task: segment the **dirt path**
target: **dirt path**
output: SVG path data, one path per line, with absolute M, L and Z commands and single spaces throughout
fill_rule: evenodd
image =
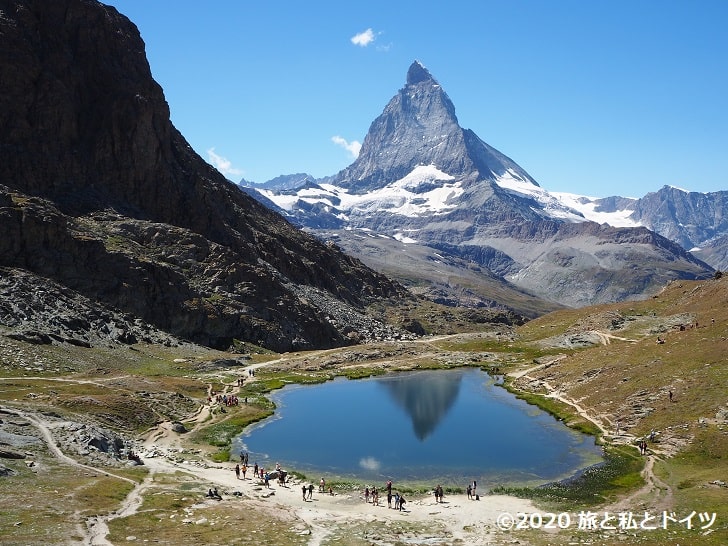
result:
M 141 483 L 137 484 L 133 490 L 126 497 L 118 510 L 106 515 L 89 518 L 86 523 L 86 529 L 84 533 L 83 546 L 114 546 L 107 538 L 109 532 L 108 523 L 113 520 L 118 518 L 131 516 L 136 513 L 143 503 L 143 494 L 145 490 L 149 488 L 153 481 L 155 470 L 150 468 L 147 476 Z
M 531 367 L 524 370 L 519 370 L 506 374 L 514 379 L 518 379 L 522 377 L 528 377 L 528 374 L 540 369 L 553 365 L 566 358 L 568 355 L 559 355 L 546 362 Z
M 616 340 L 634 343 L 636 343 L 638 340 L 620 337 L 605 333 L 605 332 L 594 330 L 593 332 L 599 337 L 602 344 L 607 345 L 611 344 L 611 340 Z
M 64 463 L 91 471 L 134 484 L 137 484 L 134 480 L 88 465 L 79 462 L 63 453 L 57 445 L 52 435 L 51 431 L 52 425 L 47 421 L 38 415 L 8 407 L 0 406 L 3 411 L 26 420 L 38 429 L 52 454 L 59 460 Z
M 655 475 L 653 469 L 657 454 L 653 452 L 646 460 L 641 474 L 645 482 L 643 487 L 626 497 L 606 507 L 606 511 L 617 512 L 633 509 L 638 503 L 659 511 L 668 509 L 672 507 L 673 496 L 672 489 Z M 603 434 L 610 437 L 613 443 L 636 446 L 637 437 L 615 429 L 615 425 L 606 414 L 593 414 L 583 408 L 575 401 L 567 397 L 546 381 L 540 380 L 540 384 L 547 390 L 546 397 L 558 400 L 570 406 L 583 418 L 588 420 L 598 427 Z M 527 374 L 557 362 L 561 358 L 557 358 L 546 363 L 508 374 L 514 378 L 534 379 Z M 608 336 L 604 335 L 603 339 L 604 345 L 609 343 Z
M 177 462 L 161 457 L 145 460 L 145 464 L 156 472 L 185 472 L 198 479 L 203 489 L 218 487 L 225 501 L 234 492 L 240 492 L 249 499 L 246 503 L 252 511 L 257 504 L 291 512 L 310 529 L 309 546 L 318 546 L 330 535 L 340 533 L 348 527 L 377 521 L 386 527 L 388 522 L 407 521 L 415 525 L 423 525 L 446 529 L 445 534 L 462 537 L 463 542 L 475 546 L 493 544 L 501 535 L 495 524 L 497 517 L 504 512 L 515 514 L 519 512 L 531 513 L 539 510 L 531 501 L 503 495 L 485 495 L 478 501 L 468 500 L 465 494 L 446 496 L 444 503 L 436 503 L 432 496 L 408 498 L 407 509 L 402 512 L 387 508 L 386 502 L 376 506 L 371 503 L 366 503 L 358 492 L 330 494 L 319 494 L 317 486 L 312 501 L 304 501 L 301 495 L 301 487 L 304 483 L 293 479 L 284 486 L 272 481 L 269 488 L 265 488 L 260 481 L 248 474 L 247 479 L 236 479 L 233 463 L 210 465 L 205 463 Z
M 654 463 L 657 458 L 655 455 L 648 455 L 641 475 L 645 481 L 645 485 L 630 495 L 604 508 L 610 512 L 631 511 L 637 506 L 644 506 L 659 511 L 671 509 L 673 504 L 673 492 L 671 487 L 657 477 L 653 472 Z
M 58 446 L 51 432 L 52 424 L 37 414 L 6 407 L 0 407 L 3 411 L 26 420 L 34 426 L 41 434 L 52 455 L 62 463 L 70 465 L 133 484 L 135 486 L 122 504 L 121 510 L 135 510 L 141 503 L 141 493 L 145 484 L 152 476 L 151 472 L 145 481 L 140 484 L 129 478 L 92 466 L 82 463 L 64 454 Z M 86 546 L 114 546 L 105 539 L 108 532 L 107 522 L 111 519 L 122 516 L 112 514 L 105 516 L 92 516 L 86 520 L 85 527 L 81 522 L 77 527 L 83 539 L 82 543 Z M 83 518 L 80 513 L 76 513 L 79 519 Z
M 0 377 L 0 381 L 16 381 L 20 379 L 24 380 L 56 382 L 67 383 L 71 383 L 83 385 L 93 385 L 101 387 L 108 388 L 108 385 L 104 384 L 104 383 L 132 377 L 128 375 L 118 375 L 105 378 L 95 379 L 94 380 L 88 379 L 63 378 L 36 376 L 24 376 L 20 378 L 16 377 Z

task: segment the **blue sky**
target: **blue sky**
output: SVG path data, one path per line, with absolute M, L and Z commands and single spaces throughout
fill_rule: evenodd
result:
M 453 0 L 446 2 L 369 0 L 365 2 L 212 0 L 105 0 L 139 26 L 154 78 L 163 86 L 173 122 L 199 154 L 233 180 L 263 182 L 281 174 L 305 172 L 317 177 L 334 174 L 353 162 L 357 144 L 362 142 L 371 124 L 405 82 L 407 69 L 414 60 L 421 61 L 452 99 L 460 124 L 517 162 L 546 189 L 596 196 L 621 195 L 639 197 L 666 184 L 701 192 L 728 190 L 728 1 L 618 0 Z

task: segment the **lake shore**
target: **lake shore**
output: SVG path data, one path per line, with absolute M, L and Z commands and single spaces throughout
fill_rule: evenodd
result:
M 380 495 L 379 505 L 365 501 L 363 490 L 338 488 L 331 493 L 319 491 L 318 482 L 313 483 L 291 476 L 285 486 L 271 479 L 267 488 L 263 481 L 252 476 L 252 467 L 248 469 L 245 479 L 236 477 L 235 462 L 213 463 L 193 459 L 185 460 L 185 441 L 183 436 L 175 432 L 171 423 L 163 423 L 146 434 L 142 446 L 141 457 L 153 473 L 170 473 L 181 472 L 191 475 L 198 482 L 199 508 L 203 510 L 220 502 L 235 502 L 241 498 L 259 511 L 272 510 L 278 512 L 283 511 L 305 524 L 311 533 L 308 544 L 315 546 L 347 526 L 366 526 L 376 521 L 386 525 L 404 522 L 431 531 L 474 546 L 511 543 L 517 535 L 521 542 L 528 544 L 527 536 L 501 527 L 503 519 L 517 518 L 519 514 L 541 514 L 546 512 L 533 501 L 509 495 L 487 494 L 485 486 L 477 490 L 478 500 L 463 493 L 445 495 L 442 502 L 436 502 L 433 493 L 408 495 L 404 511 L 388 508 L 386 494 Z M 197 425 L 205 424 L 218 409 L 214 403 L 202 408 L 195 418 Z M 204 492 L 216 487 L 223 500 L 204 498 Z M 312 499 L 304 499 L 301 488 L 314 485 Z M 240 385 L 231 383 L 225 389 L 226 393 L 237 394 Z M 545 530 L 531 531 L 542 537 L 549 536 Z M 398 491 L 396 482 L 392 491 Z M 383 490 L 384 483 L 378 485 Z M 552 534 L 556 529 L 547 532 Z
M 252 477 L 252 468 L 248 471 L 245 479 L 235 477 L 235 463 L 210 464 L 198 461 L 179 462 L 179 438 L 166 423 L 143 446 L 142 457 L 145 465 L 155 474 L 183 472 L 193 476 L 199 483 L 199 509 L 222 502 L 235 502 L 241 494 L 245 505 L 257 511 L 283 510 L 304 522 L 310 530 L 309 546 L 318 544 L 338 527 L 379 522 L 386 526 L 390 522 L 405 522 L 432 529 L 468 544 L 481 545 L 510 542 L 509 533 L 498 528 L 498 519 L 503 514 L 534 513 L 540 510 L 532 501 L 507 495 L 488 495 L 483 491 L 478 491 L 479 500 L 469 499 L 466 494 L 446 494 L 441 502 L 436 502 L 433 494 L 406 497 L 405 509 L 401 511 L 387 507 L 386 491 L 380 490 L 379 505 L 365 501 L 363 491 L 355 490 L 342 491 L 337 489 L 333 494 L 319 492 L 319 485 L 293 477 L 284 485 L 272 479 L 267 488 L 262 480 Z M 221 501 L 205 498 L 201 491 L 216 488 L 222 497 Z M 304 500 L 301 487 L 314 486 L 312 498 Z M 395 482 L 393 492 L 398 490 Z M 160 435 L 160 430 L 167 432 Z

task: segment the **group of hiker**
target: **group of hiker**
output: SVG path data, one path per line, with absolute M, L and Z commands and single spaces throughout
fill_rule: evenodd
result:
M 638 441 L 637 446 L 641 455 L 648 455 L 648 440 L 655 443 L 657 434 L 653 428 L 650 433 L 647 437 L 642 438 Z
M 442 486 L 438 484 L 434 489 L 435 502 L 438 503 L 442 503 L 444 494 Z
M 403 511 L 406 501 L 403 495 L 398 492 L 392 492 L 393 485 L 391 480 L 386 482 L 385 488 L 387 492 L 387 504 L 390 509 L 394 507 L 395 510 Z M 371 498 L 372 505 L 379 506 L 379 491 L 375 486 L 370 489 L 367 485 L 364 490 L 363 496 L 366 503 L 369 503 Z
M 235 469 L 236 478 L 240 480 L 240 476 L 242 473 L 243 479 L 246 479 L 247 466 L 244 462 L 242 466 L 240 464 L 236 464 Z
M 388 508 L 400 511 L 405 511 L 406 499 L 399 491 L 393 491 L 393 482 L 389 479 L 385 485 Z M 255 477 L 263 481 L 265 486 L 269 488 L 269 480 L 271 475 L 276 476 L 282 481 L 281 485 L 285 486 L 287 474 L 277 462 L 275 472 L 270 473 L 255 462 L 253 472 Z M 376 486 L 372 487 L 366 486 L 363 491 L 362 495 L 366 503 L 370 503 L 374 506 L 380 506 L 379 501 L 380 491 Z M 240 453 L 240 463 L 236 464 L 234 470 L 238 480 L 241 475 L 246 479 L 248 453 Z M 301 487 L 302 499 L 305 502 L 313 500 L 314 483 L 303 483 Z M 479 500 L 479 496 L 476 492 L 477 488 L 477 483 L 474 479 L 466 488 L 468 499 Z M 443 503 L 444 489 L 439 483 L 433 490 L 436 503 Z M 205 497 L 221 500 L 221 496 L 215 488 L 208 491 Z M 319 493 L 327 493 L 325 478 L 321 477 L 319 484 Z M 327 492 L 333 496 L 333 490 L 330 485 Z M 639 447 L 642 451 L 642 441 Z M 646 449 L 646 439 L 644 443 Z
M 263 485 L 268 489 L 270 486 L 270 480 L 273 475 L 278 480 L 281 485 L 285 485 L 287 476 L 287 472 L 282 469 L 279 463 L 276 463 L 274 473 L 269 472 L 264 468 L 255 461 L 253 468 L 253 476 L 258 479 L 263 481 Z M 240 463 L 235 464 L 234 472 L 238 480 L 242 474 L 242 479 L 247 479 L 246 475 L 248 468 L 249 454 L 245 452 L 240 454 Z
M 217 403 L 228 407 L 237 406 L 239 405 L 239 400 L 236 395 L 218 394 L 216 397 L 216 401 Z

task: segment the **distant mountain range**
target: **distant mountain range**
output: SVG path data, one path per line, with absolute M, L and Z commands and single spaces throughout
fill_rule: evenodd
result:
M 641 198 L 610 197 L 597 199 L 561 193 L 553 194 L 563 202 L 579 211 L 589 220 L 607 223 L 614 226 L 644 226 L 675 242 L 716 269 L 723 271 L 728 267 L 728 191 L 706 193 L 692 192 L 669 186 L 665 186 L 658 191 L 649 193 Z
M 416 61 L 409 68 L 405 84 L 372 123 L 355 162 L 334 176 L 318 179 L 304 173 L 281 176 L 260 185 L 243 180 L 239 183 L 255 198 L 321 238 L 334 241 L 372 267 L 406 283 L 414 290 L 459 304 L 480 305 L 504 304 L 526 314 L 538 314 L 546 303 L 574 306 L 640 297 L 656 292 L 669 280 L 712 276 L 713 268 L 697 256 L 720 268 L 725 262 L 724 241 L 727 192 L 697 195 L 667 187 L 642 199 L 612 198 L 598 199 L 546 191 L 514 161 L 459 125 L 454 106 L 443 89 L 422 64 Z

